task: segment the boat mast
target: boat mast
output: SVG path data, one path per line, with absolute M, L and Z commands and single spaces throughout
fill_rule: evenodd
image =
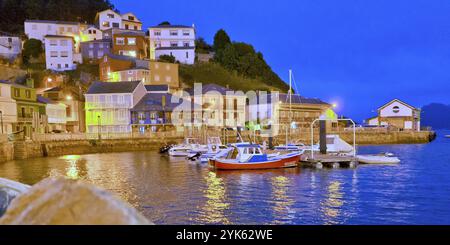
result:
M 290 69 L 289 72 L 289 108 L 289 122 L 287 123 L 286 134 L 286 148 L 289 143 L 289 139 L 291 131 L 291 127 L 290 123 L 292 120 L 292 69 Z

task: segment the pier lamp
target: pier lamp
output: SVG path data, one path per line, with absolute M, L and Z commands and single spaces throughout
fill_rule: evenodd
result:
M 338 106 L 338 104 L 337 103 L 333 103 L 332 106 L 333 108 L 337 108 Z
M 3 113 L 4 112 L 0 111 L 0 116 L 1 130 L 2 134 L 4 134 L 3 123 Z
M 51 77 L 48 77 L 46 81 L 47 81 L 46 87 L 48 88 L 49 87 L 49 83 L 51 83 L 53 81 Z
M 98 140 L 101 140 L 101 116 L 99 115 L 97 116 L 98 122 Z

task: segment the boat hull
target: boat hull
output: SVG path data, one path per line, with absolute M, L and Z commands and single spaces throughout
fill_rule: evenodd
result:
M 290 157 L 275 159 L 263 162 L 242 163 L 230 161 L 225 159 L 220 159 L 210 160 L 209 163 L 210 166 L 218 170 L 251 170 L 272 169 L 276 169 L 285 168 L 296 167 L 300 159 L 300 155 Z

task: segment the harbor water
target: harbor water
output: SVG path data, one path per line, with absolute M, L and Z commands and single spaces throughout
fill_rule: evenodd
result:
M 72 155 L 55 158 L 42 158 L 8 162 L 0 165 L 0 177 L 6 178 L 28 184 L 34 184 L 47 177 L 62 175 L 72 179 L 80 179 L 111 191 L 134 206 L 156 224 L 409 224 L 450 224 L 450 139 L 444 137 L 448 132 L 439 132 L 438 137 L 433 143 L 421 145 L 400 145 L 359 147 L 359 153 L 393 152 L 403 161 L 397 165 L 361 165 L 354 169 L 312 169 L 298 168 L 267 171 L 213 172 L 207 166 L 163 156 L 155 152 L 114 153 L 85 155 Z

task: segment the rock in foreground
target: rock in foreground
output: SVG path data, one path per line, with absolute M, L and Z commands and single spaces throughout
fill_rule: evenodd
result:
M 68 180 L 62 179 L 47 179 L 33 186 L 30 190 L 14 199 L 5 214 L 0 220 L 0 224 L 23 225 L 147 225 L 151 223 L 131 206 L 116 198 L 111 194 L 96 187 L 76 181 Z

